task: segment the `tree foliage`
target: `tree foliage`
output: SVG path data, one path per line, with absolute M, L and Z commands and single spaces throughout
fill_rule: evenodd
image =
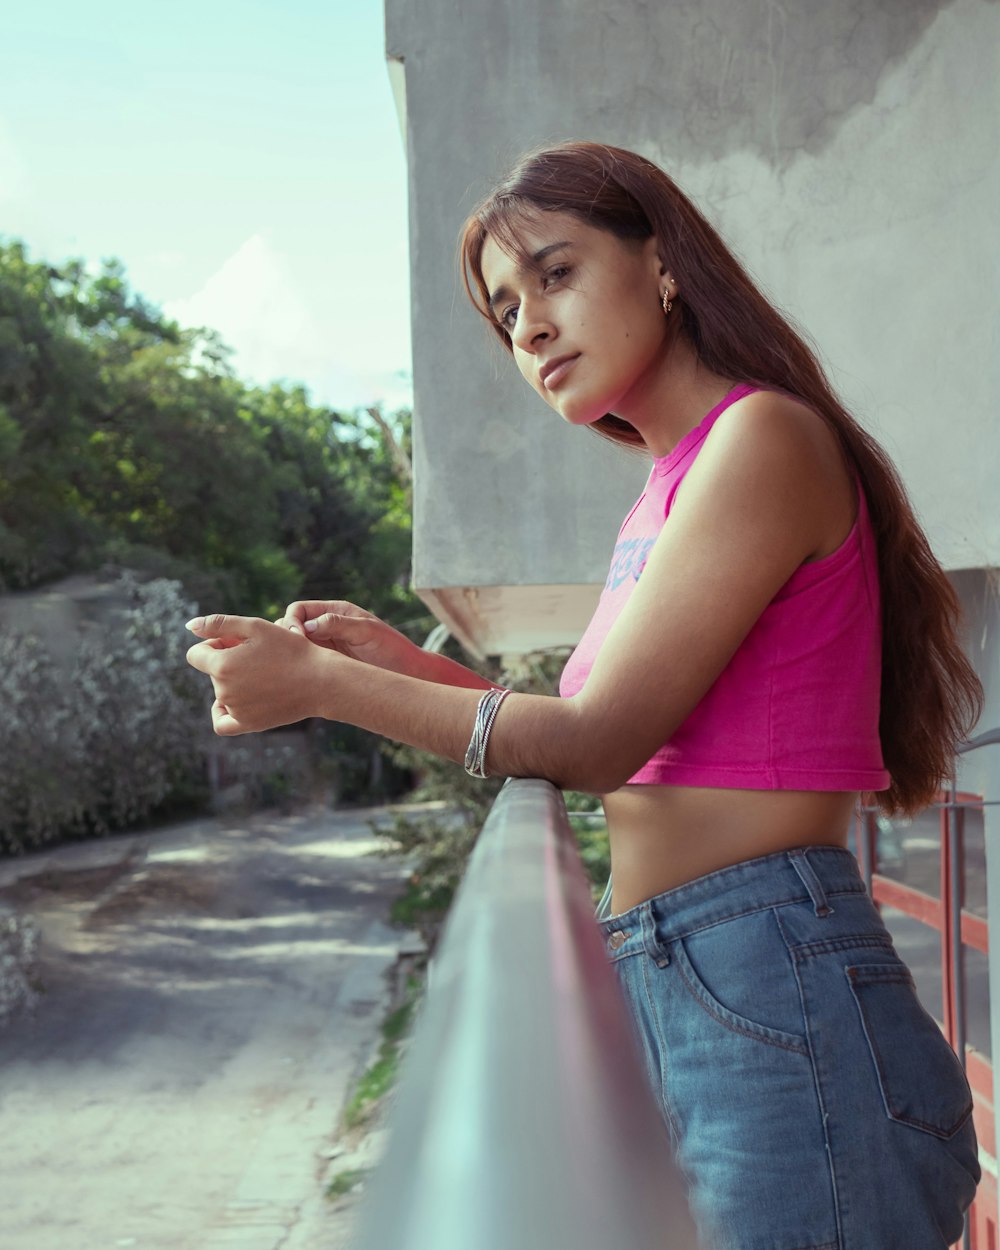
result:
M 342 412 L 312 403 L 303 386 L 251 386 L 234 375 L 230 351 L 212 329 L 182 327 L 130 288 L 122 263 L 107 260 L 95 271 L 79 259 L 56 266 L 31 258 L 22 242 L 0 239 L 0 593 L 29 590 L 77 573 L 136 573 L 137 612 L 115 651 L 82 646 L 73 673 L 62 672 L 33 637 L 0 637 L 0 807 L 0 848 L 17 849 L 64 836 L 122 827 L 172 802 L 204 772 L 200 738 L 207 726 L 203 705 L 192 711 L 176 620 L 178 606 L 272 617 L 296 597 L 356 599 L 418 639 L 433 624 L 409 590 L 410 518 L 408 474 L 409 413 Z M 348 726 L 315 726 L 314 751 L 334 768 L 338 790 L 358 798 L 402 783 L 373 737 Z M 174 621 L 170 635 L 155 632 L 156 602 Z M 45 708 L 44 732 L 28 728 Z
M 408 590 L 409 508 L 381 415 L 343 414 L 312 404 L 301 386 L 251 387 L 233 375 L 229 350 L 211 330 L 182 328 L 130 289 L 121 262 L 107 260 L 95 275 L 78 259 L 57 267 L 30 259 L 22 242 L 0 242 L 0 591 L 31 588 L 70 574 L 110 565 L 179 580 L 198 604 L 215 609 L 269 615 L 295 597 L 355 597 L 390 617 L 413 612 Z M 401 442 L 408 440 L 408 415 L 398 413 L 387 428 Z

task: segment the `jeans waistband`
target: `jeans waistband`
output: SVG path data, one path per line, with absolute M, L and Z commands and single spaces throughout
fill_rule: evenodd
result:
M 811 902 L 818 916 L 828 914 L 833 908 L 830 900 L 841 896 L 867 893 L 854 855 L 844 848 L 811 846 L 772 854 L 731 865 L 646 900 L 624 913 L 599 919 L 599 924 L 606 938 L 616 931 L 643 928 L 656 932 L 659 942 L 668 942 L 721 922 L 770 907 L 792 903 Z

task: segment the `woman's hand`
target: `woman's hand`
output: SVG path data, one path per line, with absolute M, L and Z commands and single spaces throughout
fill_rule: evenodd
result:
M 339 661 L 319 648 L 311 647 L 304 636 L 260 619 L 218 614 L 192 619 L 186 627 L 204 640 L 188 649 L 187 660 L 192 666 L 210 677 L 216 695 L 211 714 L 216 734 L 230 736 L 291 724 L 312 716 L 322 715 L 322 702 L 328 699 L 332 670 Z
M 298 601 L 291 604 L 278 624 L 291 632 L 302 632 L 315 644 L 376 667 L 409 675 L 417 675 L 423 654 L 416 644 L 371 613 L 347 601 Z
M 211 714 L 216 734 L 232 736 L 294 723 L 313 715 L 341 721 L 441 755 L 459 763 L 464 757 L 480 693 L 489 684 L 450 660 L 429 655 L 429 660 L 442 662 L 455 680 L 438 682 L 368 666 L 328 646 L 311 645 L 305 632 L 259 619 L 218 614 L 192 619 L 187 628 L 204 640 L 191 647 L 186 658 L 192 666 L 210 677 L 216 695 Z M 396 633 L 372 616 L 364 622 L 378 639 Z M 305 628 L 305 616 L 295 618 Z M 360 654 L 364 643 L 356 644 Z

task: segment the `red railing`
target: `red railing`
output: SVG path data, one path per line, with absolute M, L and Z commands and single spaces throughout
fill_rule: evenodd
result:
M 988 962 L 988 918 L 986 909 L 984 808 L 997 805 L 978 795 L 958 791 L 953 784 L 924 814 L 902 824 L 883 819 L 874 808 L 861 808 L 856 826 L 856 850 L 870 893 L 878 906 L 897 913 L 897 920 L 885 917 L 898 947 L 911 965 L 923 1003 L 938 1019 L 947 1038 L 962 1059 L 974 1095 L 974 1114 L 983 1165 L 983 1179 L 962 1241 L 963 1250 L 998 1250 L 998 1204 L 992 1058 L 989 1031 Z M 927 945 L 902 916 L 939 934 L 940 992 L 932 964 L 926 960 Z M 1000 742 L 1000 730 L 994 730 L 967 743 L 966 750 Z M 969 994 L 971 951 L 983 957 L 975 971 L 976 988 Z M 970 1003 L 974 1037 L 970 1044 Z

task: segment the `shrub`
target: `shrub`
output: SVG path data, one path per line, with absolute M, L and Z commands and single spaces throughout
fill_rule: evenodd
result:
M 210 730 L 204 681 L 184 660 L 191 639 L 183 627 L 197 606 L 182 599 L 180 584 L 160 578 L 141 585 L 127 574 L 122 580 L 133 601 L 120 630 L 111 630 L 102 638 L 89 640 L 81 647 L 78 670 L 70 686 L 68 722 L 78 738 L 83 774 L 80 781 L 86 823 L 97 833 L 132 824 L 159 808 L 169 797 L 196 790 Z
M 37 947 L 37 931 L 31 922 L 0 905 L 0 1027 L 17 1012 L 32 1003 L 35 997 L 30 978 Z
M 0 848 L 15 852 L 70 836 L 102 833 L 134 823 L 180 797 L 191 798 L 204 791 L 202 758 L 209 731 L 204 685 L 183 658 L 189 641 L 183 625 L 195 608 L 183 600 L 178 583 L 160 579 L 142 584 L 127 575 L 122 581 L 133 605 L 99 633 L 82 639 L 71 668 L 55 664 L 37 639 L 10 634 L 0 640 Z
M 34 638 L 6 632 L 0 635 L 0 828 L 0 848 L 16 851 L 48 841 L 60 833 L 78 828 L 84 815 L 79 788 L 79 745 L 72 734 L 66 686 L 41 644 Z

